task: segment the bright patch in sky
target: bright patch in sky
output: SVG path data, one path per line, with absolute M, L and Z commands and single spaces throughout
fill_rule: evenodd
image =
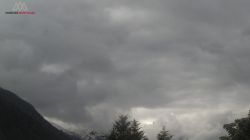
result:
M 155 120 L 156 119 L 144 119 L 146 120 L 141 120 L 141 123 L 145 125 L 153 125 Z
M 65 72 L 65 71 L 69 69 L 69 67 L 65 65 L 53 64 L 44 64 L 43 66 L 42 64 L 41 71 L 49 74 L 61 74 Z
M 116 22 L 124 22 L 128 21 L 141 20 L 145 19 L 148 15 L 145 11 L 138 9 L 132 9 L 125 7 L 121 7 L 117 8 L 111 8 L 107 9 L 108 13 L 109 13 L 112 20 Z

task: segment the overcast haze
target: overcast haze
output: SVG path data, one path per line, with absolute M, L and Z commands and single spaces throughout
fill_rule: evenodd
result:
M 224 135 L 223 124 L 246 115 L 250 106 L 250 72 L 250 0 L 244 0 L 69 0 L 29 0 L 25 1 L 30 11 L 35 11 L 36 15 L 6 15 L 5 11 L 11 11 L 16 0 L 0 0 L 0 86 L 15 92 L 20 96 L 31 103 L 49 120 L 71 130 L 80 131 L 87 129 L 95 129 L 101 131 L 106 131 L 118 115 L 125 112 L 139 120 L 149 137 L 154 140 L 156 134 L 163 124 L 177 139 L 186 138 L 192 140 L 216 140 L 219 136 Z

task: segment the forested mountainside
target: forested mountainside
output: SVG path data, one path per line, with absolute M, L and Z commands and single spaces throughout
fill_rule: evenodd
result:
M 76 136 L 70 135 L 56 128 L 43 118 L 35 109 L 32 105 L 17 96 L 13 93 L 4 89 L 0 88 L 0 140 L 81 140 Z

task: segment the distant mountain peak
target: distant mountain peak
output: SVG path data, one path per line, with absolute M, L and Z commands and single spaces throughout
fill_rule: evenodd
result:
M 40 115 L 32 105 L 20 98 L 15 94 L 11 92 L 0 87 L 0 140 L 79 140 L 81 139 L 76 136 L 70 135 L 63 132 L 63 131 L 59 130 L 52 125 Z

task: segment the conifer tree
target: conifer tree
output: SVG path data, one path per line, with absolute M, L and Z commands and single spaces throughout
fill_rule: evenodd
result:
M 109 139 L 107 140 L 148 140 L 148 139 L 144 134 L 140 127 L 140 123 L 134 119 L 133 121 L 130 121 L 126 115 L 122 115 L 118 118 L 117 122 L 116 120 L 111 131 L 107 138 Z
M 130 136 L 131 136 L 130 127 L 131 122 L 128 120 L 128 116 L 124 115 L 119 116 L 119 119 L 116 121 L 115 122 L 112 129 L 110 134 L 108 138 L 110 140 L 129 140 Z
M 160 132 L 157 136 L 157 140 L 171 140 L 173 136 L 170 134 L 169 133 L 166 129 L 164 125 L 162 129 Z
M 247 117 L 235 120 L 233 123 L 226 124 L 222 127 L 227 131 L 228 134 L 229 135 L 220 137 L 220 140 L 250 140 L 250 111 Z
M 140 127 L 140 123 L 134 119 L 131 123 L 131 129 L 130 127 L 131 131 L 131 140 L 141 140 L 145 139 L 144 133 L 141 129 Z

